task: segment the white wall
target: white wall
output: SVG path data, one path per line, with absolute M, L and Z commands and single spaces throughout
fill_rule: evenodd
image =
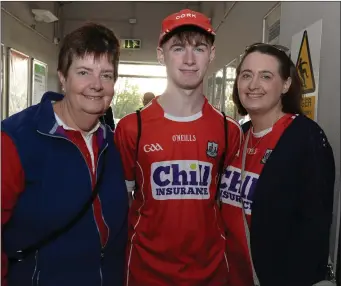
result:
M 88 21 L 93 21 L 105 24 L 110 28 L 121 38 L 138 38 L 142 40 L 142 49 L 137 51 L 129 51 L 123 50 L 121 54 L 121 61 L 131 61 L 156 62 L 156 47 L 161 26 L 161 21 L 170 14 L 185 8 L 201 11 L 212 18 L 213 26 L 218 26 L 232 2 L 147 2 L 96 2 L 74 1 L 65 3 L 61 11 L 61 35 L 68 33 Z M 36 24 L 32 17 L 31 8 L 45 8 L 55 12 L 56 2 L 2 2 L 2 6 L 30 25 L 35 24 L 37 30 L 51 40 L 47 41 L 41 38 L 33 32 L 20 24 L 2 11 L 2 21 L 3 31 L 2 42 L 25 53 L 47 62 L 49 66 L 49 76 L 48 87 L 53 90 L 58 89 L 58 82 L 56 78 L 57 47 L 52 44 L 53 32 L 53 24 Z M 210 74 L 224 66 L 236 57 L 251 43 L 262 39 L 262 19 L 269 9 L 274 6 L 275 2 L 238 2 L 218 31 L 216 43 L 217 47 L 217 55 L 208 72 Z M 137 25 L 132 25 L 128 23 L 128 18 L 137 18 Z
M 331 250 L 334 246 L 336 236 L 335 232 L 337 211 L 340 211 L 340 202 L 337 202 L 337 192 L 340 192 L 340 95 L 340 2 L 282 2 L 281 13 L 281 21 L 280 44 L 290 47 L 292 36 L 319 20 L 322 19 L 322 34 L 319 78 L 318 105 L 317 120 L 325 132 L 332 146 L 334 153 L 336 165 L 336 178 L 335 193 L 334 216 L 331 239 Z
M 30 9 L 33 7 L 38 8 L 33 2 L 1 2 L 1 6 L 14 15 L 29 25 L 36 24 L 36 30 L 44 36 L 48 38 L 48 41 L 16 20 L 5 12 L 1 10 L 1 41 L 5 46 L 13 48 L 29 56 L 37 59 L 48 64 L 48 90 L 58 91 L 59 87 L 57 77 L 57 60 L 58 48 L 52 43 L 53 35 L 53 24 L 43 24 L 35 23 Z M 50 10 L 54 13 L 54 2 L 39 2 L 39 7 Z
M 247 46 L 253 43 L 262 41 L 263 27 L 263 18 L 272 7 L 274 7 L 277 2 L 260 2 L 238 2 L 232 9 L 227 17 L 217 31 L 216 42 L 216 58 L 209 68 L 208 75 L 212 74 L 226 65 L 243 53 L 246 47 Z M 215 29 L 222 20 L 224 15 L 232 4 L 232 2 L 204 2 L 203 6 L 203 12 L 207 15 L 213 14 L 213 25 Z
M 198 10 L 200 5 L 196 2 L 189 2 L 186 4 L 183 2 L 96 2 L 79 2 L 75 1 L 70 4 L 65 5 L 62 11 L 63 19 L 63 33 L 64 35 L 77 28 L 84 23 L 88 21 L 97 22 L 103 24 L 112 29 L 119 38 L 130 38 L 141 39 L 142 43 L 142 49 L 135 51 L 122 50 L 120 60 L 123 61 L 130 61 L 157 62 L 156 55 L 156 49 L 161 28 L 161 23 L 164 18 L 170 14 L 181 10 L 187 7 L 191 9 Z M 129 18 L 136 18 L 137 22 L 134 26 L 128 23 Z

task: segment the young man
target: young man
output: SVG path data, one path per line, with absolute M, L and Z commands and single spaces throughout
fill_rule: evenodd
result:
M 115 135 L 115 141 L 122 155 L 127 185 L 130 199 L 134 189 L 134 195 L 129 216 L 129 239 L 127 253 L 127 280 L 126 285 L 133 286 L 168 285 L 205 286 L 211 285 L 218 286 L 226 285 L 228 267 L 225 251 L 225 237 L 216 201 L 219 178 L 225 161 L 225 165 L 234 157 L 240 146 L 242 133 L 238 124 L 233 120 L 225 117 L 209 104 L 203 93 L 203 79 L 209 64 L 214 59 L 215 49 L 213 44 L 215 35 L 208 18 L 202 14 L 189 10 L 183 10 L 168 17 L 163 21 L 157 54 L 159 62 L 167 67 L 168 83 L 166 91 L 141 110 L 140 114 L 130 114 L 120 120 Z

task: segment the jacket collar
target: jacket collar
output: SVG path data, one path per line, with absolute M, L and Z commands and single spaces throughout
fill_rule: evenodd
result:
M 36 113 L 34 119 L 37 124 L 37 130 L 45 134 L 54 134 L 59 126 L 58 122 L 56 120 L 55 114 L 53 108 L 52 101 L 61 101 L 65 95 L 49 91 L 44 94 L 42 98 Z M 103 132 L 103 139 L 107 138 L 106 137 L 106 130 L 105 126 L 101 122 L 100 128 Z
M 60 101 L 65 97 L 61 94 L 49 91 L 44 94 L 42 98 L 36 113 L 34 119 L 37 124 L 37 130 L 40 132 L 47 134 L 53 133 L 56 129 L 58 125 L 56 121 L 52 104 L 52 101 Z

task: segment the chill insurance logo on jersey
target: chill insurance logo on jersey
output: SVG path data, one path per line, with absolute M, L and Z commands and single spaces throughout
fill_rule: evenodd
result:
M 259 175 L 254 173 L 245 171 L 245 178 L 240 189 L 241 179 L 241 169 L 229 166 L 226 170 L 222 178 L 220 187 L 221 197 L 223 203 L 238 207 L 241 207 L 242 200 L 241 199 L 241 194 L 244 201 L 244 207 L 246 214 L 251 214 L 252 199 L 254 191 Z
M 157 200 L 184 199 L 210 199 L 210 187 L 212 179 L 212 163 L 195 160 L 175 160 L 171 161 L 156 162 L 151 165 L 151 185 L 153 198 Z

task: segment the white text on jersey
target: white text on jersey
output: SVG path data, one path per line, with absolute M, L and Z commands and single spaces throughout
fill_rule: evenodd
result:
M 196 137 L 195 135 L 183 134 L 176 134 L 178 135 L 173 135 L 172 138 L 173 142 L 189 142 L 196 141 Z
M 241 207 L 242 199 L 241 201 L 241 196 L 243 197 L 245 213 L 251 214 L 251 209 L 253 198 L 254 190 L 256 186 L 259 177 L 260 176 L 254 173 L 245 171 L 245 178 L 243 182 L 241 180 L 241 169 L 229 166 L 226 170 L 222 178 L 220 189 L 222 202 L 231 205 L 238 207 Z M 242 182 L 242 187 L 239 186 Z
M 163 149 L 160 144 L 156 143 L 157 144 L 148 144 L 144 145 L 143 150 L 144 148 L 144 151 L 148 153 L 149 152 L 162 151 Z
M 170 161 L 156 162 L 151 165 L 151 180 L 152 194 L 154 199 L 159 200 L 190 199 L 194 199 L 201 200 L 210 198 L 210 188 L 212 177 L 212 163 L 194 160 L 176 160 L 174 161 Z

